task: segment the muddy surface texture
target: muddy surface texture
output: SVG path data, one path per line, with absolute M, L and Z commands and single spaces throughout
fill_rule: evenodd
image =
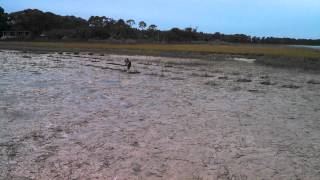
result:
M 109 179 L 113 180 L 134 179 L 228 179 L 236 180 L 257 179 L 302 179 L 315 180 L 320 178 L 320 90 L 319 75 L 294 70 L 276 69 L 246 62 L 221 59 L 208 61 L 202 60 L 166 58 L 158 57 L 130 56 L 133 65 L 131 73 L 125 72 L 123 59 L 128 56 L 79 53 L 59 53 L 37 54 L 14 51 L 0 51 L 0 179 Z

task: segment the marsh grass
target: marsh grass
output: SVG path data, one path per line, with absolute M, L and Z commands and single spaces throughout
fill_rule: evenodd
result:
M 320 70 L 320 58 L 278 58 L 261 58 L 256 61 L 256 63 L 260 64 L 265 65 L 276 67 L 285 68 L 297 68 L 307 70 Z
M 113 44 L 99 43 L 77 42 L 7 42 L 6 44 L 8 45 L 26 47 L 37 47 L 50 48 L 63 49 L 73 51 L 73 49 L 91 49 L 96 50 L 117 49 L 121 49 L 138 51 L 149 52 L 149 53 L 156 52 L 196 52 L 202 54 L 235 54 L 247 56 L 274 56 L 297 57 L 320 58 L 320 51 L 311 49 L 301 48 L 295 48 L 277 45 L 246 45 L 242 44 L 230 45 L 225 45 L 191 44 Z
M 306 70 L 320 70 L 320 50 L 301 48 L 296 48 L 280 45 L 252 45 L 244 44 L 222 45 L 196 44 L 114 44 L 82 42 L 11 42 L 1 43 L 0 41 L 0 48 L 23 50 L 25 49 L 39 51 L 65 51 L 67 55 L 71 52 L 86 51 L 92 52 L 87 55 L 93 55 L 93 52 L 112 52 L 134 54 L 174 56 L 175 57 L 198 57 L 201 59 L 207 59 L 212 56 L 218 56 L 225 54 L 225 55 L 234 56 L 236 55 L 254 58 L 256 58 L 256 64 L 268 65 L 276 67 L 281 67 L 298 68 Z M 167 66 L 179 66 L 177 65 L 189 66 L 208 65 L 211 61 L 197 60 L 199 61 L 185 61 L 167 62 Z

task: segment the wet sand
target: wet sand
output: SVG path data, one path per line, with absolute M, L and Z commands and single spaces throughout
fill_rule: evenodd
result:
M 37 54 L 14 51 L 0 51 L 0 179 L 110 179 L 114 180 L 131 179 L 306 179 L 319 179 L 320 173 L 320 74 L 294 70 L 274 68 L 230 59 L 218 59 L 213 61 L 143 56 L 129 56 L 133 63 L 133 73 L 124 72 L 123 59 L 128 56 L 114 55 L 60 53 Z

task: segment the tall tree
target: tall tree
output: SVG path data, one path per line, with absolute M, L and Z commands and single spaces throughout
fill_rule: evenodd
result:
M 88 21 L 90 27 L 102 27 L 106 26 L 107 22 L 107 18 L 104 16 L 99 17 L 101 16 L 91 16 Z
M 148 30 L 152 31 L 156 31 L 157 30 L 157 26 L 153 24 L 151 24 L 148 28 Z
M 0 8 L 0 31 L 7 30 L 8 26 L 7 21 L 8 16 L 7 15 L 4 11 L 4 10 L 1 6 Z
M 119 27 L 123 28 L 127 26 L 128 26 L 124 20 L 123 19 L 119 19 L 116 23 Z
M 130 19 L 126 21 L 127 25 L 129 25 L 131 28 L 134 24 L 135 26 L 135 21 L 132 19 Z
M 168 42 L 212 41 L 216 40 L 228 42 L 247 43 L 259 43 L 282 44 L 320 45 L 320 39 L 315 40 L 307 39 L 282 38 L 266 37 L 253 37 L 242 34 L 238 34 L 228 35 L 220 33 L 211 34 L 209 33 L 198 32 L 196 28 L 189 27 L 184 29 L 174 28 L 170 30 L 164 31 L 157 30 L 157 25 L 151 24 L 145 32 L 147 25 L 144 21 L 137 22 L 139 29 L 131 27 L 135 24 L 135 21 L 131 19 L 125 21 L 121 19 L 117 20 L 103 16 L 92 16 L 87 20 L 78 17 L 70 16 L 61 16 L 49 12 L 45 12 L 35 9 L 28 9 L 8 14 L 0 7 L 0 31 L 6 30 L 21 31 L 31 31 L 34 37 L 44 34 L 51 38 L 59 39 L 66 37 L 81 39 L 107 39 L 111 37 L 117 39 L 133 39 L 160 40 Z
M 147 27 L 147 25 L 144 21 L 140 21 L 139 23 L 139 27 L 142 31 L 143 30 Z

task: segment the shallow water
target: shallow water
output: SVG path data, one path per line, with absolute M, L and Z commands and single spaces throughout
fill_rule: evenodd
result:
M 291 47 L 299 47 L 312 49 L 316 49 L 320 50 L 320 46 L 315 46 L 301 45 L 291 45 Z
M 1 51 L 0 56 L 0 153 L 0 179 L 28 178 L 37 179 L 178 179 L 318 179 L 320 175 L 320 121 L 320 99 L 319 84 L 307 83 L 312 79 L 320 79 L 319 75 L 296 71 L 271 68 L 250 63 L 225 60 L 214 61 L 140 56 L 129 57 L 133 62 L 133 70 L 141 73 L 131 74 L 124 72 L 124 67 L 116 64 L 121 64 L 126 56 L 114 55 L 98 56 L 63 54 L 36 54 L 11 51 Z
M 257 60 L 255 59 L 241 58 L 233 58 L 233 60 L 238 61 L 240 61 L 249 63 L 253 63 Z

